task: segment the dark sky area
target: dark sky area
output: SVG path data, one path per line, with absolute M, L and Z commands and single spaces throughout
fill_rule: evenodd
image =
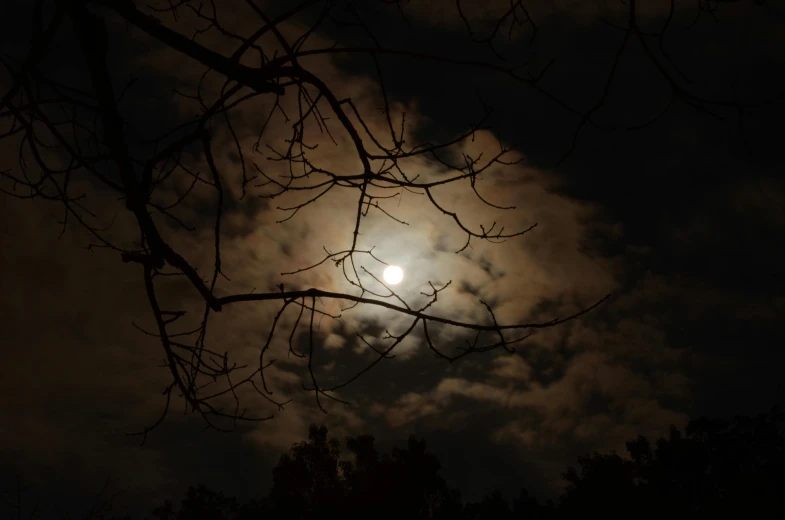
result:
M 458 163 L 481 154 L 480 166 L 506 146 L 517 163 L 493 164 L 476 179 L 478 193 L 505 211 L 479 201 L 467 179 L 433 189 L 438 203 L 475 231 L 494 222 L 508 230 L 535 229 L 497 244 L 477 239 L 459 253 L 467 235 L 423 196 L 404 190 L 363 217 L 357 247 L 405 269 L 397 293 L 414 307 L 424 302 L 421 292 L 452 280 L 427 313 L 464 322 L 488 324 L 487 301 L 500 324 L 542 322 L 574 313 L 611 293 L 611 298 L 587 314 L 555 327 L 538 329 L 511 354 L 500 348 L 451 363 L 434 357 L 419 327 L 366 375 L 332 394 L 351 406 L 322 397 L 323 414 L 313 396 L 308 359 L 286 354 L 297 309 L 284 313 L 267 355 L 278 360 L 264 372 L 274 400 L 291 401 L 280 410 L 246 385 L 237 391 L 245 409 L 272 420 L 240 424 L 229 434 L 206 428 L 201 414 L 189 412 L 175 390 L 167 418 L 145 439 L 126 435 L 156 422 L 165 404 L 164 388 L 172 382 L 160 340 L 141 332 L 155 327 L 141 264 L 122 261 L 120 251 L 87 246 L 97 241 L 73 216 L 62 226 L 62 201 L 12 197 L 31 193 L 8 176 L 41 175 L 23 131 L 12 133 L 10 110 L 0 107 L 2 274 L 0 401 L 0 482 L 8 488 L 20 472 L 44 500 L 78 508 L 110 478 L 122 501 L 142 510 L 199 482 L 242 498 L 267 492 L 272 466 L 292 444 L 307 438 L 309 423 L 325 423 L 337 439 L 369 432 L 383 449 L 402 444 L 411 432 L 423 436 L 442 463 L 444 478 L 472 500 L 498 487 L 509 497 L 523 485 L 541 497 L 555 496 L 562 487 L 561 472 L 586 452 L 618 450 L 637 435 L 658 436 L 694 417 L 754 414 L 784 401 L 785 191 L 781 165 L 785 131 L 785 4 L 774 0 L 700 1 L 638 1 L 635 21 L 648 47 L 628 33 L 630 4 L 608 0 L 536 0 L 520 3 L 532 19 L 508 34 L 509 19 L 485 42 L 511 4 L 505 0 L 463 1 L 461 16 L 452 0 L 364 2 L 312 2 L 313 6 L 278 24 L 281 36 L 293 42 L 319 20 L 303 49 L 338 47 L 396 49 L 398 54 L 313 54 L 298 64 L 320 78 L 340 100 L 351 99 L 370 130 L 391 143 L 384 110 L 385 95 L 396 131 L 405 112 L 404 150 L 418 143 L 448 141 L 465 132 L 491 108 L 486 124 L 474 137 L 438 152 L 442 161 Z M 269 150 L 286 150 L 298 107 L 297 87 L 289 85 L 275 110 L 273 93 L 250 98 L 210 123 L 214 161 L 225 181 L 220 239 L 223 271 L 214 291 L 218 296 L 310 288 L 359 295 L 332 260 L 314 269 L 283 276 L 351 246 L 360 190 L 338 187 L 285 221 L 286 210 L 317 193 L 294 191 L 270 200 L 258 177 L 242 191 L 242 174 L 284 175 L 289 167 Z M 145 162 L 183 133 L 152 141 L 206 110 L 194 96 L 200 83 L 207 106 L 220 95 L 226 76 L 167 46 L 104 1 L 87 1 L 87 10 L 105 21 L 108 43 L 107 63 L 134 175 L 140 178 Z M 209 282 L 213 274 L 215 190 L 200 180 L 190 189 L 193 173 L 209 178 L 208 160 L 198 143 L 184 147 L 180 164 L 149 199 L 159 208 L 177 203 L 170 219 L 149 206 L 162 237 Z M 356 336 L 386 346 L 385 331 L 400 335 L 412 321 L 405 315 L 362 303 L 337 319 L 315 315 L 312 367 L 325 387 L 341 383 L 378 356 Z M 54 122 L 76 120 L 87 128 L 103 128 L 92 77 L 71 16 L 66 14 L 49 50 L 30 76 L 51 78 L 75 90 L 47 90 L 42 108 Z M 130 2 L 164 26 L 228 58 L 245 38 L 265 24 L 246 1 L 216 1 L 219 28 L 193 14 L 198 2 L 183 2 L 173 17 L 167 1 Z M 210 315 L 205 344 L 254 371 L 280 301 L 235 302 Z M 139 248 L 140 227 L 122 197 L 81 166 L 66 181 L 86 221 L 120 249 Z M 34 9 L 40 3 L 44 29 L 53 18 L 58 1 L 10 0 L 0 6 L 0 89 L 4 104 L 36 32 Z M 318 105 L 332 127 L 334 142 L 311 117 L 306 124 L 311 164 L 344 176 L 363 171 L 354 146 L 323 98 Z M 184 276 L 154 279 L 162 308 L 190 311 L 169 333 L 200 325 L 205 301 Z M 93 164 L 111 182 L 120 183 L 123 175 L 109 142 L 90 143 L 83 130 L 69 123 L 61 131 L 88 156 L 108 155 Z M 406 174 L 431 183 L 456 173 L 430 155 L 404 159 Z M 40 152 L 53 168 L 68 168 L 69 155 L 39 120 Z M 463 329 L 435 324 L 428 331 L 447 352 L 475 337 Z M 272 30 L 257 42 L 269 58 L 285 54 Z M 291 338 L 297 351 L 307 353 L 311 345 L 305 320 Z M 255 0 L 273 19 L 297 3 Z M 336 315 L 345 303 L 321 297 L 318 309 Z M 359 253 L 358 262 L 379 278 L 381 264 Z M 259 53 L 251 49 L 240 62 L 258 68 Z M 364 284 L 383 295 L 385 289 L 364 273 Z M 522 79 L 544 72 L 534 88 Z M 58 100 L 69 96 L 87 107 Z

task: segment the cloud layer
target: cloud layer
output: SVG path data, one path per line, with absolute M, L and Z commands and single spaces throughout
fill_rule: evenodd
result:
M 416 305 L 429 284 L 452 283 L 428 312 L 453 319 L 489 323 L 490 317 L 480 300 L 490 303 L 499 322 L 541 321 L 567 315 L 615 290 L 616 300 L 582 320 L 538 332 L 509 352 L 472 356 L 451 367 L 433 358 L 418 329 L 378 367 L 335 395 L 356 404 L 350 408 L 328 401 L 325 416 L 300 384 L 309 382 L 306 360 L 286 353 L 299 310 L 291 307 L 281 318 L 268 358 L 278 360 L 264 372 L 275 400 L 295 399 L 281 411 L 245 387 L 240 396 L 245 407 L 274 420 L 244 426 L 234 437 L 197 436 L 198 421 L 180 415 L 181 402 L 149 446 L 138 448 L 124 434 L 154 421 L 164 403 L 160 393 L 168 379 L 158 343 L 131 326 L 152 327 L 138 266 L 122 264 L 117 254 L 85 250 L 89 239 L 73 227 L 60 238 L 53 205 L 3 198 L 3 272 L 5 292 L 0 322 L 7 344 L 2 381 L 0 443 L 7 447 L 8 457 L 44 482 L 51 467 L 100 480 L 103 472 L 123 474 L 123 483 L 145 496 L 181 486 L 199 461 L 234 457 L 211 477 L 220 482 L 246 454 L 269 462 L 305 435 L 310 421 L 325 421 L 335 437 L 370 432 L 387 439 L 412 431 L 446 435 L 461 431 L 492 449 L 503 449 L 514 463 L 541 471 L 544 489 L 554 490 L 567 458 L 591 449 L 619 449 L 636 434 L 660 435 L 671 423 L 681 427 L 696 404 L 694 394 L 704 372 L 732 367 L 740 352 L 719 341 L 708 346 L 698 337 L 709 327 L 691 326 L 713 314 L 740 316 L 755 325 L 780 317 L 784 300 L 706 282 L 694 273 L 650 272 L 639 278 L 629 276 L 648 249 L 622 246 L 623 254 L 610 254 L 596 246 L 598 233 L 624 243 L 625 223 L 613 219 L 601 205 L 566 195 L 563 176 L 535 166 L 518 150 L 522 163 L 488 168 L 475 186 L 482 197 L 507 211 L 480 202 L 467 180 L 433 190 L 438 203 L 476 231 L 493 223 L 514 231 L 538 224 L 531 233 L 498 244 L 476 241 L 459 254 L 466 237 L 451 218 L 430 205 L 424 195 L 404 191 L 379 205 L 405 225 L 372 208 L 360 229 L 359 247 L 406 270 L 399 296 Z M 229 191 L 221 238 L 224 273 L 217 290 L 220 294 L 275 291 L 277 285 L 352 293 L 340 267 L 329 261 L 314 269 L 285 276 L 351 244 L 358 190 L 338 188 L 281 223 L 307 195 L 295 193 L 270 201 L 257 195 L 270 193 L 271 186 L 240 188 L 243 166 L 254 176 L 254 164 L 271 177 L 286 173 L 287 164 L 270 159 L 287 144 L 297 100 L 286 96 L 256 151 L 261 123 L 272 108 L 270 98 L 253 99 L 231 114 L 232 127 L 217 124 L 211 131 L 216 161 Z M 711 240 L 722 243 L 722 229 L 704 215 L 731 206 L 728 217 L 764 227 L 774 235 L 785 228 L 783 185 L 761 170 L 754 180 L 710 190 L 668 237 L 667 248 L 696 258 Z M 341 318 L 322 317 L 316 325 L 316 375 L 329 384 L 339 384 L 377 356 L 363 341 L 382 347 L 386 330 L 400 334 L 412 320 L 371 306 L 344 311 L 340 302 L 324 301 L 322 309 Z M 134 45 L 147 50 L 129 70 L 155 79 L 153 104 L 129 120 L 177 120 L 193 113 L 195 102 L 162 94 L 165 86 L 199 81 L 202 69 L 133 32 Z M 254 370 L 278 303 L 245 303 L 232 305 L 210 318 L 207 340 L 211 347 Z M 156 219 L 170 244 L 202 272 L 211 273 L 214 247 L 210 211 L 216 192 L 199 182 L 175 215 L 197 229 L 189 233 L 159 215 Z M 374 135 L 384 135 L 387 123 L 377 110 L 382 104 L 378 81 L 369 73 L 347 69 L 328 59 L 313 59 L 302 63 L 325 80 L 341 99 L 351 97 Z M 336 130 L 334 141 L 311 120 L 305 128 L 318 148 L 308 154 L 319 168 L 348 175 L 359 171 L 349 138 Z M 405 141 L 415 142 L 441 121 L 416 99 L 398 95 L 391 111 L 396 126 L 406 113 Z M 119 215 L 112 232 L 128 241 L 136 238 L 121 202 L 86 183 L 81 187 L 106 219 Z M 204 304 L 190 286 L 174 279 L 157 282 L 164 304 L 186 309 L 198 323 Z M 493 156 L 500 148 L 499 135 L 485 129 L 449 154 L 451 160 Z M 402 162 L 409 172 L 423 180 L 445 178 L 444 166 L 424 157 Z M 192 178 L 179 169 L 156 195 L 162 205 L 179 199 Z M 474 339 L 462 330 L 434 326 L 433 339 L 448 352 Z M 252 18 L 232 10 L 224 23 L 241 33 L 251 32 Z M 192 172 L 206 172 L 205 158 L 197 150 L 183 162 Z M 202 39 L 228 54 L 237 43 L 207 35 Z M 207 75 L 204 93 L 219 93 L 223 78 Z M 360 263 L 378 278 L 384 266 L 367 256 Z M 171 26 L 188 35 L 197 22 L 186 17 Z M 307 349 L 307 327 L 293 335 L 295 348 Z M 438 3 L 429 2 L 416 15 L 432 20 Z M 330 44 L 329 36 L 315 34 L 311 46 Z M 12 143 L 4 141 L 3 157 L 14 157 Z M 304 28 L 291 23 L 282 32 L 295 35 Z M 445 458 L 459 451 L 445 442 Z M 440 129 L 455 136 L 467 128 Z

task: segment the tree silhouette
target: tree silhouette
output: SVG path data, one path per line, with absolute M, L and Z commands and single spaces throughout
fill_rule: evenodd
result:
M 499 490 L 495 490 L 490 494 L 485 496 L 478 503 L 470 503 L 465 506 L 464 513 L 465 520 L 489 520 L 493 519 L 506 520 L 513 520 L 513 513 L 510 508 L 508 503 L 502 496 Z
M 291 518 L 310 519 L 329 517 L 349 520 L 370 518 L 399 519 L 521 520 L 571 518 L 577 515 L 601 515 L 607 518 L 662 518 L 668 515 L 708 518 L 728 514 L 778 518 L 785 514 L 785 414 L 775 407 L 768 413 L 752 417 L 738 416 L 731 420 L 700 418 L 690 422 L 683 433 L 672 427 L 669 435 L 653 444 L 642 435 L 626 443 L 628 458 L 613 452 L 605 454 L 596 452 L 578 459 L 578 468 L 571 467 L 563 474 L 567 486 L 555 502 L 550 500 L 543 505 L 523 487 L 511 505 L 497 489 L 476 502 L 462 503 L 460 490 L 449 488 L 440 474 L 440 460 L 426 450 L 425 440 L 410 436 L 406 448 L 393 448 L 390 453 L 378 453 L 371 434 L 347 438 L 346 447 L 352 457 L 342 460 L 339 441 L 329 438 L 326 426 L 310 425 L 308 441 L 294 444 L 273 470 L 273 486 L 267 499 L 238 505 L 235 500 L 201 486 L 189 489 L 177 513 L 168 501 L 153 514 L 158 520 L 238 520 Z
M 313 424 L 309 430 L 309 441 L 293 445 L 291 455 L 283 454 L 278 464 L 273 470 L 273 486 L 270 493 L 270 497 L 277 507 L 290 512 L 297 517 L 314 518 L 323 514 L 336 514 L 336 510 L 344 503 L 346 494 L 339 469 L 339 459 L 340 453 L 339 442 L 335 439 L 327 440 L 327 430 L 325 426 L 317 427 Z
M 555 518 L 555 505 L 552 500 L 548 500 L 545 505 L 540 504 L 539 500 L 528 492 L 525 488 L 521 488 L 518 496 L 513 500 L 512 507 L 513 517 L 517 519 L 522 518 L 531 520 Z
M 34 0 L 18 26 L 29 26 L 28 49 L 1 57 L 4 91 L 0 100 L 1 142 L 18 147 L 19 155 L 0 166 L 3 192 L 11 196 L 48 200 L 61 205 L 64 229 L 75 222 L 94 240 L 90 247 L 108 250 L 124 262 L 137 265 L 154 320 L 153 329 L 143 331 L 159 339 L 171 381 L 164 389 L 165 405 L 157 426 L 167 416 L 173 392 L 215 429 L 231 430 L 237 422 L 272 418 L 246 414 L 237 389 L 247 386 L 281 409 L 264 375 L 282 328 L 289 327 L 289 355 L 308 358 L 308 386 L 320 408 L 326 398 L 346 403 L 336 393 L 392 354 L 413 333 L 436 357 L 453 361 L 469 354 L 498 349 L 511 351 L 535 329 L 553 327 L 581 315 L 607 300 L 607 296 L 568 316 L 535 322 L 499 323 L 490 302 L 477 302 L 487 319 L 463 322 L 433 311 L 438 298 L 445 301 L 450 283 L 430 284 L 421 301 L 407 301 L 364 264 L 387 265 L 361 236 L 369 213 L 390 217 L 391 225 L 410 224 L 387 203 L 415 192 L 434 213 L 448 216 L 466 238 L 459 251 L 478 241 L 496 242 L 522 236 L 537 224 L 508 231 L 494 221 L 474 226 L 459 209 L 446 206 L 440 189 L 461 182 L 468 193 L 493 209 L 507 209 L 482 196 L 481 182 L 499 168 L 518 162 L 503 143 L 492 157 L 462 153 L 459 146 L 489 124 L 490 106 L 482 100 L 475 104 L 485 114 L 449 138 L 436 143 L 412 134 L 404 111 L 389 97 L 383 72 L 385 59 L 456 67 L 538 92 L 556 110 L 575 119 L 575 130 L 564 157 L 575 148 L 582 129 L 634 131 L 656 123 L 678 102 L 708 116 L 737 123 L 741 140 L 752 150 L 743 122 L 752 113 L 760 113 L 783 96 L 747 99 L 737 91 L 716 93 L 688 72 L 668 43 L 707 16 L 717 18 L 730 1 L 672 2 L 654 16 L 635 0 L 626 2 L 605 25 L 620 38 L 599 95 L 589 109 L 580 109 L 542 85 L 555 60 L 529 67 L 500 60 L 505 42 L 521 35 L 534 43 L 541 23 L 522 0 L 505 4 L 494 19 L 469 15 L 470 2 L 449 4 L 473 41 L 489 46 L 495 59 L 483 61 L 383 46 L 365 16 L 386 17 L 406 10 L 399 0 L 361 1 L 306 0 L 283 7 L 250 1 L 162 0 L 148 4 L 131 0 Z M 222 285 L 231 269 L 222 253 L 222 226 L 249 193 L 280 202 L 284 222 L 321 200 L 330 191 L 352 194 L 353 219 L 345 224 L 348 246 L 339 250 L 324 244 L 324 256 L 305 266 L 293 266 L 282 277 L 333 264 L 341 271 L 349 290 L 340 292 L 278 281 L 275 289 L 236 291 Z M 205 73 L 198 78 L 184 77 L 188 92 L 176 90 L 178 98 L 190 100 L 198 113 L 192 117 L 171 110 L 165 128 L 135 127 L 140 105 L 123 105 L 135 81 L 120 87 L 124 56 L 113 51 L 119 44 L 132 48 L 139 34 Z M 359 337 L 378 356 L 367 366 L 336 384 L 322 386 L 314 373 L 315 318 L 339 319 L 322 302 L 338 301 L 345 312 L 363 305 L 393 311 L 410 321 L 375 341 Z M 243 302 L 278 302 L 255 369 L 230 361 L 230 353 L 209 345 L 205 339 L 211 315 Z M 614 125 L 601 117 L 621 70 L 632 57 L 644 61 L 669 92 L 667 103 L 643 121 Z M 318 63 L 364 56 L 376 77 L 381 113 L 338 91 Z M 109 215 L 96 213 L 83 188 L 85 180 L 102 200 L 119 199 L 124 207 L 115 209 L 132 217 L 133 231 L 114 233 L 103 226 Z M 187 323 L 187 309 L 168 301 L 161 285 L 169 275 L 184 279 L 203 305 L 195 322 Z M 172 238 L 177 233 L 210 238 L 212 263 L 205 277 L 202 258 L 184 251 Z M 437 324 L 477 337 L 454 352 L 447 352 L 433 336 Z M 228 135 L 236 159 L 230 168 L 217 160 L 219 135 Z M 339 168 L 322 161 L 318 153 L 331 146 L 344 160 Z M 262 115 L 239 136 L 236 122 L 244 112 Z M 434 174 L 423 173 L 417 161 L 428 158 L 440 171 Z M 783 14 L 768 2 L 754 2 L 769 17 Z M 334 41 L 318 40 L 315 35 L 321 31 L 340 36 Z M 305 337 L 306 352 L 299 353 L 291 340 Z M 416 90 L 418 77 L 404 79 Z M 237 20 L 254 20 L 245 28 Z M 150 82 L 162 79 L 151 72 Z
M 567 486 L 555 503 L 549 500 L 544 506 L 523 487 L 511 505 L 497 489 L 476 502 L 462 503 L 460 490 L 449 489 L 439 473 L 440 461 L 426 450 L 426 442 L 411 435 L 406 448 L 393 448 L 391 453 L 377 453 L 372 435 L 347 438 L 346 445 L 352 460 L 341 460 L 338 440 L 328 439 L 326 427 L 310 426 L 308 442 L 296 443 L 273 470 L 274 483 L 268 500 L 238 506 L 235 501 L 201 487 L 190 489 L 180 511 L 175 516 L 168 503 L 169 517 L 157 513 L 156 518 L 177 520 L 275 518 L 322 518 L 328 513 L 344 519 L 387 518 L 490 520 L 575 518 L 577 514 L 609 517 L 661 518 L 666 515 L 710 517 L 729 514 L 776 518 L 785 513 L 785 497 L 781 494 L 785 480 L 785 414 L 776 407 L 768 413 L 752 417 L 738 416 L 731 420 L 700 418 L 690 422 L 683 433 L 672 427 L 669 435 L 653 444 L 642 435 L 626 443 L 628 458 L 613 452 L 605 454 L 596 452 L 578 459 L 578 468 L 571 467 L 563 474 Z
M 579 460 L 580 471 L 571 467 L 564 475 L 568 485 L 561 502 L 562 510 L 573 513 L 588 509 L 620 513 L 638 508 L 652 517 L 677 511 L 700 515 L 739 514 L 785 514 L 785 500 L 781 493 L 785 480 L 785 415 L 775 407 L 771 412 L 753 417 L 737 417 L 731 421 L 702 418 L 690 422 L 683 433 L 672 427 L 668 437 L 659 439 L 654 446 L 643 436 L 627 443 L 628 460 L 614 453 L 605 455 L 595 453 Z
M 195 488 L 192 487 L 188 489 L 186 496 L 182 503 L 177 515 L 177 519 L 202 520 L 229 520 L 235 518 L 238 507 L 235 498 L 227 498 L 221 493 L 212 491 L 201 485 Z
M 271 518 L 275 511 L 269 501 L 261 500 L 252 500 L 247 503 L 239 504 L 234 497 L 226 497 L 223 493 L 214 491 L 201 484 L 195 487 L 189 487 L 180 505 L 179 509 L 175 509 L 170 500 L 165 500 L 163 504 L 152 511 L 153 517 L 158 520 L 257 520 L 261 518 Z
M 347 439 L 347 447 L 355 456 L 355 463 L 347 462 L 343 466 L 350 493 L 350 508 L 354 510 L 356 518 L 365 517 L 375 511 L 385 511 L 385 517 L 394 518 L 406 517 L 421 518 L 445 518 L 456 512 L 460 499 L 454 490 L 448 489 L 445 481 L 439 474 L 441 465 L 437 457 L 427 452 L 425 440 L 410 436 L 406 448 L 393 447 L 391 454 L 377 455 L 373 446 L 374 439 L 370 436 Z
M 284 454 L 273 471 L 273 485 L 269 496 L 278 511 L 297 517 L 316 518 L 338 513 L 347 518 L 366 518 L 370 515 L 383 518 L 445 518 L 460 511 L 460 498 L 454 490 L 450 490 L 439 473 L 441 467 L 437 458 L 426 450 L 426 442 L 410 435 L 406 448 L 393 448 L 391 453 L 379 454 L 374 445 L 374 437 L 367 435 L 347 439 L 346 446 L 353 460 L 341 460 L 339 442 L 335 439 L 327 439 L 327 427 L 312 425 L 309 430 L 309 441 L 293 445 L 291 454 Z
M 492 170 L 516 162 L 502 143 L 494 157 L 464 155 L 453 160 L 457 147 L 485 126 L 491 108 L 479 102 L 486 115 L 443 143 L 411 137 L 405 114 L 388 98 L 379 62 L 388 57 L 480 70 L 541 91 L 538 75 L 520 73 L 517 67 L 382 47 L 363 20 L 363 11 L 374 2 L 311 0 L 288 4 L 283 11 L 249 0 L 232 2 L 99 0 L 34 0 L 25 16 L 31 22 L 27 54 L 2 59 L 7 85 L 0 101 L 4 143 L 19 148 L 19 160 L 0 165 L 6 195 L 52 201 L 62 206 L 64 230 L 73 222 L 88 232 L 94 249 L 107 250 L 138 269 L 154 320 L 154 329 L 142 331 L 159 339 L 171 381 L 164 389 L 165 405 L 157 426 L 168 412 L 173 392 L 215 429 L 231 430 L 237 422 L 272 418 L 247 414 L 236 390 L 248 385 L 280 409 L 286 403 L 274 400 L 263 371 L 275 361 L 268 356 L 286 316 L 299 316 L 291 324 L 289 354 L 308 358 L 309 385 L 320 408 L 325 398 L 341 401 L 335 393 L 385 359 L 415 330 L 435 356 L 451 361 L 472 353 L 501 349 L 510 351 L 534 329 L 552 327 L 586 313 L 608 297 L 570 315 L 539 322 L 499 323 L 490 304 L 478 303 L 487 320 L 463 322 L 429 311 L 451 283 L 430 284 L 421 302 L 406 301 L 362 263 L 385 264 L 362 239 L 363 221 L 371 211 L 391 217 L 391 225 L 408 224 L 388 203 L 406 193 L 417 193 L 434 212 L 448 216 L 466 236 L 461 251 L 475 241 L 497 242 L 524 235 L 536 225 L 510 231 L 494 222 L 473 226 L 459 210 L 445 206 L 440 190 L 448 184 L 463 183 L 467 191 L 492 208 L 508 210 L 484 198 L 479 187 Z M 354 219 L 345 225 L 349 246 L 337 252 L 325 244 L 325 257 L 281 275 L 294 275 L 326 264 L 338 267 L 352 292 L 336 292 L 315 287 L 293 287 L 282 280 L 274 290 L 235 292 L 222 288 L 230 268 L 222 251 L 222 226 L 248 193 L 279 202 L 286 221 L 333 190 L 353 194 Z M 320 302 L 339 301 L 346 312 L 359 305 L 394 311 L 410 321 L 399 330 L 389 331 L 376 345 L 361 337 L 378 355 L 373 362 L 341 383 L 322 387 L 313 372 L 314 320 L 336 318 Z M 112 53 L 115 46 L 133 45 L 142 34 L 158 49 L 166 49 L 205 73 L 175 93 L 192 101 L 198 113 L 190 118 L 171 110 L 169 128 L 135 128 L 140 105 L 123 104 L 135 82 L 120 86 L 124 56 Z M 229 354 L 206 343 L 209 318 L 232 304 L 278 301 L 255 371 L 231 361 Z M 318 65 L 318 60 L 364 55 L 378 75 L 381 115 L 337 91 Z M 204 304 L 195 322 L 187 324 L 186 308 L 178 308 L 159 287 L 169 275 L 183 279 Z M 133 231 L 115 233 L 101 225 L 108 215 L 97 213 L 83 189 L 85 180 L 104 201 L 119 199 L 124 207 L 111 208 L 132 217 Z M 212 265 L 208 273 L 198 271 L 204 259 L 184 252 L 171 237 L 176 233 L 210 236 Z M 314 34 L 330 24 L 341 29 L 347 24 L 363 28 L 367 44 L 316 41 Z M 435 325 L 453 327 L 477 338 L 455 352 L 445 352 L 433 335 Z M 229 135 L 237 161 L 229 169 L 217 159 L 218 135 Z M 236 134 L 236 122 L 243 112 L 257 113 L 266 110 L 244 135 Z M 331 145 L 345 159 L 339 169 L 321 161 L 318 153 Z M 419 158 L 427 158 L 443 170 L 430 176 L 417 169 Z M 291 341 L 302 324 L 308 352 L 298 353 Z M 236 27 L 238 9 L 252 27 Z M 383 1 L 373 8 L 395 8 L 397 2 Z M 257 136 L 256 145 L 247 145 L 249 135 Z M 594 122 L 589 113 L 580 124 Z M 161 79 L 151 72 L 150 83 Z
M 556 501 L 549 500 L 543 505 L 523 487 L 510 504 L 497 489 L 475 502 L 462 503 L 460 490 L 449 488 L 440 474 L 439 458 L 427 451 L 425 440 L 410 436 L 405 448 L 393 447 L 389 453 L 378 453 L 373 435 L 362 435 L 345 439 L 349 458 L 342 458 L 339 440 L 329 437 L 326 426 L 310 425 L 308 441 L 295 443 L 272 470 L 273 486 L 265 497 L 244 503 L 201 485 L 189 488 L 177 509 L 169 499 L 151 513 L 156 520 L 232 520 L 341 518 L 347 520 L 372 518 L 403 519 L 519 520 L 573 518 L 578 514 L 611 517 L 660 518 L 667 515 L 709 518 L 731 513 L 766 518 L 780 518 L 785 511 L 785 497 L 781 494 L 785 480 L 785 414 L 777 408 L 755 417 L 738 416 L 731 420 L 700 418 L 690 422 L 683 433 L 672 427 L 669 435 L 652 443 L 642 435 L 626 443 L 628 458 L 613 452 L 605 454 L 596 452 L 578 459 L 578 468 L 570 467 L 563 475 L 567 485 Z M 7 495 L 12 518 L 36 517 L 37 503 L 21 516 L 21 486 Z M 102 520 L 122 520 L 111 514 L 100 493 L 95 506 L 81 517 Z

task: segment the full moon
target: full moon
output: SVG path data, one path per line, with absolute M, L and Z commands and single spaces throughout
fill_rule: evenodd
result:
M 403 275 L 403 270 L 397 266 L 391 265 L 384 270 L 383 277 L 386 282 L 392 285 L 398 284 L 402 281 Z

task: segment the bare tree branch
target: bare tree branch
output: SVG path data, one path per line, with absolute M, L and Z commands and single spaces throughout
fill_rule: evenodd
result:
M 652 54 L 645 36 L 638 30 L 631 0 L 629 24 L 600 101 L 584 114 L 539 85 L 545 72 L 522 74 L 521 67 L 385 48 L 366 24 L 357 4 L 347 10 L 370 43 L 362 46 L 315 45 L 316 32 L 333 17 L 334 1 L 308 0 L 291 6 L 275 17 L 256 1 L 243 3 L 258 23 L 246 35 L 224 20 L 218 3 L 187 0 L 151 7 L 128 0 L 56 0 L 56 11 L 49 24 L 36 23 L 30 53 L 21 61 L 0 57 L 12 81 L 0 104 L 0 118 L 8 124 L 0 138 L 19 141 L 18 167 L 0 170 L 5 194 L 49 200 L 63 205 L 63 230 L 71 219 L 89 231 L 97 246 L 117 252 L 124 263 L 137 264 L 155 325 L 150 330 L 133 325 L 160 342 L 170 380 L 164 389 L 165 403 L 158 419 L 138 433 L 143 439 L 167 417 L 173 397 L 182 399 L 188 412 L 200 414 L 208 427 L 227 432 L 241 421 L 260 421 L 272 418 L 247 412 L 245 386 L 280 411 L 289 401 L 273 400 L 272 382 L 264 374 L 277 360 L 269 357 L 279 335 L 288 336 L 288 354 L 305 360 L 310 384 L 304 386 L 324 411 L 324 398 L 346 404 L 336 393 L 370 371 L 409 338 L 448 361 L 500 348 L 510 352 L 534 330 L 553 327 L 580 317 L 607 301 L 607 295 L 566 316 L 539 321 L 507 323 L 497 321 L 497 310 L 483 300 L 476 303 L 489 318 L 477 322 L 457 320 L 434 312 L 436 301 L 449 300 L 450 281 L 442 285 L 429 281 L 422 305 L 408 300 L 361 263 L 363 259 L 387 266 L 389 262 L 361 243 L 369 212 L 383 215 L 393 225 L 419 225 L 387 204 L 411 193 L 420 196 L 423 206 L 450 219 L 466 240 L 459 253 L 478 240 L 496 243 L 528 234 L 538 223 L 511 230 L 496 221 L 474 225 L 464 207 L 450 207 L 438 190 L 459 184 L 483 206 L 499 212 L 516 209 L 484 196 L 477 183 L 521 161 L 508 159 L 513 151 L 499 143 L 499 152 L 485 157 L 457 151 L 486 127 L 493 109 L 480 100 L 483 116 L 444 142 L 413 142 L 407 117 L 394 106 L 384 73 L 384 59 L 405 59 L 487 73 L 537 91 L 554 105 L 581 119 L 572 146 L 583 126 L 603 127 L 593 118 L 607 97 L 621 55 L 635 37 Z M 278 206 L 284 223 L 336 191 L 350 195 L 353 218 L 346 228 L 348 245 L 333 253 L 325 246 L 325 257 L 281 275 L 298 275 L 330 263 L 340 268 L 351 292 L 284 287 L 284 282 L 268 292 L 229 293 L 223 287 L 229 260 L 224 253 L 227 216 L 236 201 L 235 190 L 268 199 L 288 198 Z M 174 94 L 197 107 L 200 113 L 167 129 L 133 129 L 121 101 L 133 91 L 133 82 L 119 82 L 109 54 L 109 41 L 125 36 L 107 30 L 108 13 L 149 36 L 155 43 L 205 69 L 199 80 Z M 386 331 L 380 345 L 355 331 L 358 340 L 374 352 L 373 360 L 355 374 L 328 388 L 318 381 L 319 319 L 340 320 L 342 316 L 326 307 L 331 300 L 343 305 L 342 314 L 358 306 L 388 310 L 405 319 L 404 331 Z M 264 301 L 279 303 L 252 367 L 230 361 L 230 353 L 208 341 L 208 322 L 228 305 Z M 376 75 L 381 117 L 365 108 L 356 98 L 341 96 L 313 61 L 352 55 L 368 57 Z M 85 69 L 91 88 L 77 88 L 47 74 L 39 64 L 67 17 L 80 51 L 72 66 Z M 135 225 L 132 235 L 122 237 L 123 244 L 96 221 L 99 217 L 73 188 L 76 179 L 87 179 L 123 202 Z M 533 39 L 538 29 L 523 1 L 514 1 L 487 36 L 481 38 L 455 2 L 473 39 L 498 52 L 494 44 L 497 35 L 528 28 Z M 188 324 L 187 309 L 169 307 L 162 295 L 161 278 L 181 276 L 199 297 L 198 325 Z M 209 233 L 212 267 L 206 278 L 197 269 L 203 259 L 190 257 L 170 239 L 167 223 L 185 233 Z M 475 336 L 474 342 L 449 355 L 439 348 L 432 333 L 435 323 Z M 251 146 L 239 131 L 238 113 L 252 102 L 261 103 L 256 144 Z M 208 225 L 179 213 L 200 189 L 209 191 Z M 320 163 L 316 150 L 323 144 L 336 146 L 347 159 L 337 172 Z M 224 162 L 216 140 L 223 130 L 237 159 L 237 175 Z M 183 11 L 199 22 L 191 37 L 174 29 Z M 445 171 L 439 176 L 423 175 L 411 161 L 425 159 Z M 674 95 L 692 102 L 710 102 L 696 96 L 674 81 Z M 227 56 L 211 44 L 213 35 L 232 42 Z M 289 136 L 278 146 L 266 134 L 273 127 Z M 266 166 L 250 156 L 265 151 Z M 307 25 L 292 23 L 305 14 L 311 17 Z M 174 24 L 165 24 L 156 16 L 173 16 Z M 477 344 L 483 335 L 494 336 L 489 344 Z M 258 58 L 258 66 L 247 65 L 251 54 Z M 211 86 L 215 75 L 221 76 L 218 88 Z M 302 200 L 290 202 L 294 194 L 302 194 Z M 307 348 L 295 346 L 305 337 Z M 126 84 L 118 94 L 114 85 Z M 307 322 L 307 334 L 299 330 Z

